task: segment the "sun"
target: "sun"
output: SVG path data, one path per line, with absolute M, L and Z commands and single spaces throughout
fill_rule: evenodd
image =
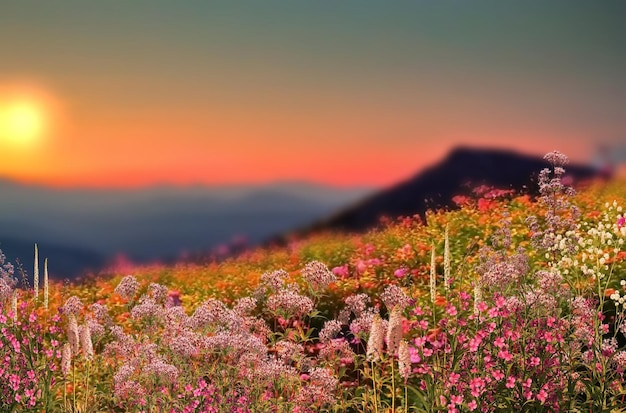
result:
M 0 140 L 13 146 L 18 146 L 25 147 L 34 145 L 44 135 L 46 119 L 44 108 L 35 101 L 23 100 L 6 102 L 0 105 Z

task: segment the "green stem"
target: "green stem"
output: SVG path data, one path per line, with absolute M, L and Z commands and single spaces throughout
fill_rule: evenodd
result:
M 378 413 L 377 388 L 375 371 L 374 367 L 374 363 L 373 361 L 371 362 L 372 376 L 373 389 L 374 413 Z
M 76 411 L 76 374 L 75 369 L 76 371 L 75 364 L 76 363 L 72 363 L 72 375 L 73 387 L 72 391 L 73 395 L 73 411 Z
M 395 362 L 394 364 L 393 354 L 391 357 L 391 362 L 392 382 L 392 396 L 391 394 L 392 402 L 392 412 L 395 412 L 395 372 L 394 368 Z
M 64 377 L 63 384 L 63 395 L 64 411 L 67 411 L 67 401 L 66 388 L 67 382 L 66 384 L 66 380 Z
M 404 397 L 405 401 L 404 413 L 408 413 L 408 388 L 405 381 L 405 385 L 404 387 L 405 393 Z
M 85 387 L 84 394 L 85 392 L 84 400 L 85 398 L 84 405 L 87 406 L 88 404 L 88 390 L 89 380 L 90 366 L 91 363 L 88 360 L 87 365 L 87 372 L 85 380 Z

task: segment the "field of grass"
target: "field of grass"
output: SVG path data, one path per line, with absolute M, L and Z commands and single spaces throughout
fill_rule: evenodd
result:
M 0 411 L 33 412 L 485 412 L 611 412 L 626 411 L 626 311 L 626 221 L 624 216 L 626 181 L 585 183 L 575 195 L 563 182 L 564 156 L 554 153 L 545 156 L 552 168 L 540 174 L 540 198 L 477 187 L 475 198 L 457 198 L 458 210 L 429 212 L 424 219 L 409 217 L 382 220 L 378 228 L 362 235 L 327 233 L 291 242 L 287 248 L 258 249 L 226 261 L 205 265 L 149 266 L 133 268 L 132 273 L 104 274 L 65 285 L 40 281 L 39 270 L 26 286 L 17 282 L 20 276 L 0 255 Z

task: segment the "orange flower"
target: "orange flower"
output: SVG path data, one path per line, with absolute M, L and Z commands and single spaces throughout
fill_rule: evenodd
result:
M 439 295 L 438 294 L 435 300 L 435 305 L 440 306 L 445 306 L 447 303 L 446 297 Z

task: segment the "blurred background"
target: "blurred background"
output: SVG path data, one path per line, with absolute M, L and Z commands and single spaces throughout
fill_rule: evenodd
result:
M 0 11 L 0 245 L 8 258 L 30 262 L 35 241 L 50 260 L 51 275 L 61 279 L 118 262 L 173 261 L 209 251 L 220 255 L 265 241 L 279 234 L 329 218 L 415 179 L 426 179 L 424 173 L 435 169 L 463 175 L 468 168 L 493 173 L 494 156 L 518 154 L 520 163 L 557 148 L 588 173 L 623 174 L 626 157 L 626 3 L 622 1 L 400 1 L 391 3 L 364 0 L 337 2 L 274 1 L 205 2 L 113 1 L 90 3 L 60 0 L 53 2 L 3 2 Z M 501 164 L 526 178 L 529 171 L 509 162 Z M 442 179 L 431 173 L 428 183 L 414 188 L 433 188 Z M 431 193 L 412 193 L 396 199 L 422 199 Z M 461 158 L 457 148 L 478 148 L 487 152 L 461 152 Z M 458 187 L 438 191 L 452 194 Z

